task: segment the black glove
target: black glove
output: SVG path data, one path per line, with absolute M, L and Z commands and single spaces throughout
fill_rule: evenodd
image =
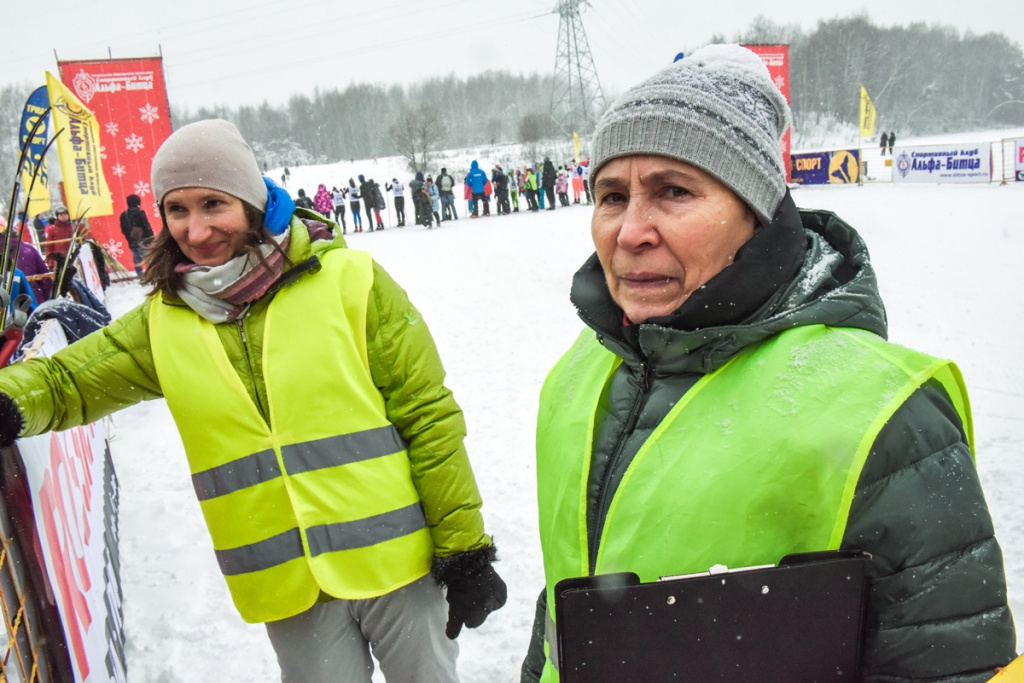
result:
M 11 397 L 5 393 L 0 392 L 0 447 L 6 447 L 11 446 L 18 437 L 24 426 L 24 420 L 19 409 Z
M 497 560 L 494 545 L 465 552 L 445 558 L 435 558 L 432 569 L 432 574 L 439 584 L 447 587 L 446 597 L 449 607 L 449 614 L 445 636 L 454 640 L 460 633 L 463 625 L 473 629 L 480 626 L 491 612 L 498 610 L 505 604 L 507 597 L 507 586 L 490 564 Z

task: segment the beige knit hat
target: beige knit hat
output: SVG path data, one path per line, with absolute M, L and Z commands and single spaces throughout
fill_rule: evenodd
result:
M 591 147 L 591 176 L 596 177 L 602 165 L 611 159 L 637 154 L 659 155 L 680 160 L 703 169 L 734 191 L 757 215 L 764 225 L 770 222 L 786 192 L 786 172 L 779 143 L 791 120 L 789 107 L 758 56 L 740 45 L 709 45 L 684 58 L 628 91 L 610 107 L 598 122 Z
M 172 190 L 187 187 L 204 187 L 227 193 L 248 203 L 263 212 L 267 203 L 267 189 L 253 152 L 234 125 L 227 120 L 201 120 L 180 128 L 164 141 L 152 161 L 151 173 L 154 196 L 161 205 L 165 195 Z

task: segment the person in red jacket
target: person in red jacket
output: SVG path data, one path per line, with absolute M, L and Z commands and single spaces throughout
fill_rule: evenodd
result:
M 54 208 L 55 221 L 46 227 L 45 233 L 44 254 L 47 263 L 52 269 L 56 260 L 55 255 L 62 257 L 67 256 L 75 229 L 71 221 L 68 209 L 64 205 L 59 205 Z

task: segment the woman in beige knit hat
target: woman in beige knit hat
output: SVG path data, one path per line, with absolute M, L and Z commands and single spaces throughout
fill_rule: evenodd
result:
M 456 638 L 463 626 L 476 627 L 506 600 L 505 586 L 492 567 L 496 551 L 482 524 L 481 502 L 463 442 L 466 422 L 444 382 L 444 371 L 428 328 L 406 294 L 368 254 L 347 249 L 335 226 L 317 213 L 296 208 L 288 194 L 261 175 L 251 150 L 231 123 L 202 120 L 179 129 L 165 141 L 152 162 L 152 184 L 163 224 L 147 255 L 144 281 L 154 288 L 146 302 L 106 327 L 48 358 L 19 363 L 0 371 L 0 447 L 22 437 L 88 423 L 142 400 L 165 398 L 176 422 L 220 569 L 239 614 L 247 622 L 265 623 L 286 681 L 370 681 L 376 657 L 388 681 L 456 681 Z

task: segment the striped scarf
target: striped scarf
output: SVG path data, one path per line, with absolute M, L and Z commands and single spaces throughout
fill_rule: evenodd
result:
M 183 285 L 177 292 L 181 299 L 199 315 L 215 324 L 234 321 L 243 314 L 250 304 L 263 296 L 280 277 L 284 269 L 290 234 L 287 230 L 282 235 L 272 237 L 273 241 L 261 244 L 258 251 L 264 262 L 255 254 L 249 253 L 238 256 L 219 266 L 200 266 L 192 263 L 180 264 L 175 270 L 184 274 Z

